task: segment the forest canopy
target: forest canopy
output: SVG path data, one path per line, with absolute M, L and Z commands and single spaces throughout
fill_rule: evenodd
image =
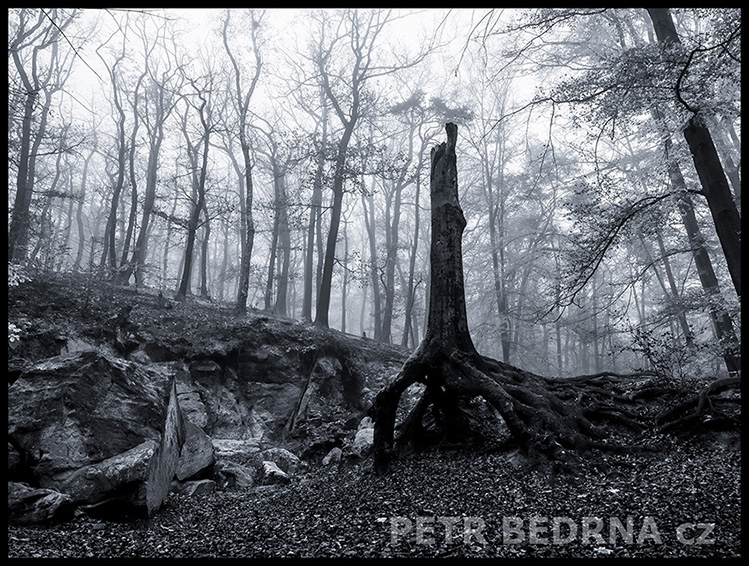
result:
M 306 9 L 127 9 L 9 8 L 8 13 L 9 283 L 50 271 L 79 272 L 177 299 L 227 303 L 240 315 L 254 308 L 414 349 L 424 336 L 429 297 L 429 156 L 449 121 L 460 126 L 458 186 L 466 222 L 463 243 L 467 319 L 478 351 L 537 374 L 558 376 L 648 370 L 670 379 L 701 379 L 739 371 L 740 309 L 741 9 Z

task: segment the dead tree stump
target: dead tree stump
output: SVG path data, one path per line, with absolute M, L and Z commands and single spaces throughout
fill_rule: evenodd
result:
M 451 417 L 459 411 L 458 400 L 480 397 L 498 411 L 512 435 L 526 454 L 544 456 L 562 467 L 571 467 L 590 449 L 604 446 L 604 431 L 588 419 L 578 400 L 584 397 L 593 402 L 586 408 L 635 428 L 639 426 L 637 420 L 617 406 L 606 402 L 613 397 L 601 380 L 588 379 L 566 380 L 542 377 L 481 355 L 476 351 L 468 327 L 465 300 L 461 241 L 466 222 L 458 198 L 456 155 L 457 126 L 449 122 L 446 126 L 447 141 L 431 150 L 431 269 L 428 325 L 423 341 L 404 364 L 395 379 L 378 393 L 372 407 L 374 423 L 374 470 L 379 475 L 388 473 L 398 450 L 394 436 L 396 416 L 399 400 L 408 387 L 417 382 L 427 385 L 424 394 L 405 421 L 400 440 L 418 430 L 427 407 L 444 416 L 447 426 L 458 420 Z M 573 397 L 572 401 L 560 398 L 559 391 Z

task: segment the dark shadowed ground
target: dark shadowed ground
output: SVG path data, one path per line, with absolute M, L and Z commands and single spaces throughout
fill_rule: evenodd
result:
M 739 557 L 741 549 L 740 478 L 740 452 L 736 436 L 722 435 L 678 444 L 667 438 L 652 439 L 659 451 L 644 455 L 611 457 L 606 473 L 591 469 L 579 478 L 552 482 L 541 471 L 525 472 L 509 454 L 471 454 L 452 451 L 421 453 L 397 462 L 394 475 L 379 478 L 371 474 L 369 461 L 336 470 L 312 467 L 287 486 L 236 492 L 221 492 L 194 498 L 171 496 L 164 508 L 152 518 L 128 523 L 104 522 L 81 515 L 67 523 L 50 527 L 9 528 L 9 557 L 337 557 L 453 556 L 458 557 Z M 446 536 L 445 525 L 452 525 L 452 541 Z

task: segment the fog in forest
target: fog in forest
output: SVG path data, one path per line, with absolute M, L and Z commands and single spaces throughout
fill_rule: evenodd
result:
M 430 151 L 444 140 L 445 122 L 456 123 L 458 188 L 467 225 L 462 239 L 468 324 L 481 353 L 539 374 L 558 376 L 648 370 L 676 379 L 723 375 L 738 370 L 740 267 L 740 9 L 411 9 L 56 9 L 14 8 L 8 10 L 9 279 L 41 272 L 77 272 L 181 301 L 200 301 L 245 313 L 263 311 L 414 349 L 426 329 L 430 270 Z

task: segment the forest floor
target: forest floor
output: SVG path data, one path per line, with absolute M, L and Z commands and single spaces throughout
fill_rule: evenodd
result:
M 150 518 L 126 522 L 104 521 L 80 513 L 68 522 L 45 526 L 8 526 L 8 558 L 51 557 L 153 557 L 164 558 L 341 557 L 691 557 L 739 558 L 741 554 L 741 445 L 739 432 L 705 432 L 681 438 L 653 433 L 638 440 L 649 450 L 589 459 L 576 477 L 551 477 L 541 469 L 528 470 L 513 450 L 487 452 L 441 447 L 397 459 L 392 475 L 375 477 L 370 460 L 343 461 L 339 468 L 310 464 L 283 486 L 265 486 L 243 491 L 220 491 L 197 497 L 170 495 L 159 512 Z M 9 292 L 9 320 L 31 339 L 35 356 L 55 349 L 55 338 L 66 334 L 95 338 L 120 304 L 130 303 L 141 331 L 171 337 L 170 349 L 189 348 L 188 336 L 209 327 L 225 331 L 233 319 L 227 310 L 195 301 L 191 308 L 161 309 L 153 295 L 105 286 L 93 291 L 81 280 L 63 282 L 79 286 L 75 292 L 58 281 L 39 281 Z M 22 360 L 9 367 L 9 379 L 22 370 L 32 352 L 9 348 L 9 359 Z
M 338 468 L 311 467 L 284 486 L 261 487 L 246 491 L 221 492 L 195 497 L 170 495 L 163 508 L 151 518 L 127 522 L 105 522 L 82 515 L 56 526 L 8 527 L 9 557 L 147 557 L 168 558 L 339 557 L 690 557 L 739 558 L 741 552 L 740 447 L 737 435 L 718 435 L 679 441 L 665 437 L 652 438 L 653 453 L 610 457 L 606 472 L 597 471 L 593 465 L 575 479 L 559 478 L 554 481 L 540 471 L 525 471 L 509 453 L 477 453 L 444 449 L 417 453 L 398 461 L 392 475 L 375 477 L 368 460 Z M 449 538 L 445 525 L 451 525 Z

